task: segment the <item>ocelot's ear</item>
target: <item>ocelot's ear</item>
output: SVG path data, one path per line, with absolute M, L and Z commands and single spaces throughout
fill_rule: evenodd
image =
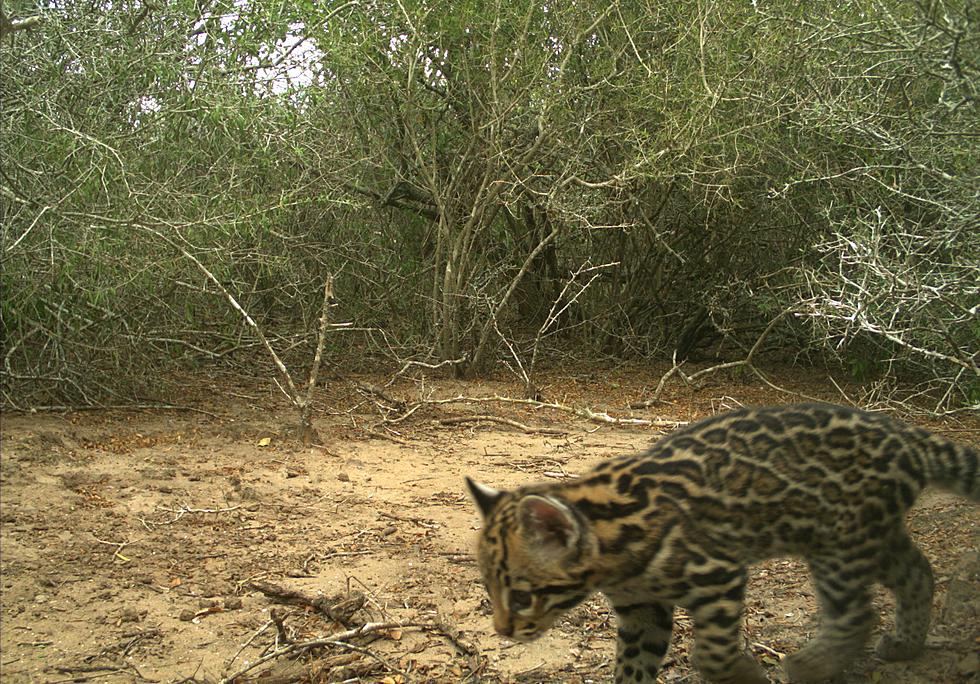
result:
M 566 505 L 555 499 L 545 496 L 529 495 L 521 499 L 519 506 L 519 518 L 522 531 L 532 543 L 539 544 L 552 550 L 569 551 L 577 545 L 581 533 L 579 523 Z
M 465 480 L 472 496 L 480 511 L 484 518 L 488 517 L 504 494 L 504 492 L 481 484 L 466 476 Z

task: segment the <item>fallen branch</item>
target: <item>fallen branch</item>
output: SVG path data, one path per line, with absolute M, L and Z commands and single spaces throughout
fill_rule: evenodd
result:
M 61 679 L 48 680 L 48 684 L 64 684 L 68 682 L 83 682 L 111 675 L 130 672 L 126 668 L 116 667 L 114 668 L 106 668 L 100 671 L 89 674 L 75 674 L 69 677 Z
M 222 418 L 218 414 L 202 409 L 190 406 L 161 403 L 126 403 L 122 404 L 61 405 L 51 405 L 33 406 L 26 408 L 13 407 L 10 412 L 34 414 L 40 412 L 70 412 L 93 411 L 124 410 L 142 411 L 147 410 L 166 410 L 196 412 L 217 419 Z
M 462 416 L 450 418 L 439 419 L 435 421 L 441 425 L 452 425 L 470 422 L 493 422 L 512 426 L 526 433 L 533 434 L 566 435 L 568 431 L 557 428 L 539 427 L 529 426 L 511 419 L 485 414 L 468 416 Z
M 311 607 L 335 622 L 349 626 L 355 613 L 363 607 L 367 598 L 360 592 L 352 592 L 348 595 L 337 595 L 332 597 L 312 596 L 303 592 L 264 581 L 254 581 L 249 583 L 249 587 L 264 594 L 272 600 L 281 603 Z
M 674 428 L 686 425 L 688 421 L 663 420 L 657 419 L 621 418 L 612 416 L 605 412 L 597 412 L 587 408 L 577 408 L 554 402 L 544 402 L 533 399 L 521 399 L 496 395 L 484 397 L 469 397 L 460 395 L 451 398 L 422 400 L 426 404 L 469 403 L 486 403 L 493 402 L 519 404 L 540 408 L 557 410 L 573 414 L 591 421 L 606 424 L 623 425 L 647 427 L 661 427 Z

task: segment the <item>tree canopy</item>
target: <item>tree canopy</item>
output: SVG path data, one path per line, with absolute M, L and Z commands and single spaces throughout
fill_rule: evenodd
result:
M 254 344 L 242 320 L 175 245 L 193 254 L 287 350 L 313 349 L 323 279 L 335 273 L 337 303 L 353 326 L 332 342 L 375 357 L 451 360 L 459 373 L 481 373 L 501 361 L 530 376 L 538 359 L 553 354 L 663 358 L 742 353 L 780 316 L 767 344 L 795 356 L 838 358 L 859 378 L 885 383 L 899 375 L 930 396 L 938 412 L 980 406 L 980 214 L 978 210 L 977 15 L 967 0 L 820 2 L 702 0 L 547 3 L 535 2 L 345 2 L 76 0 L 6 4 L 0 24 L 0 236 L 3 258 L 1 315 L 5 405 L 90 404 L 146 393 L 166 369 L 233 359 Z

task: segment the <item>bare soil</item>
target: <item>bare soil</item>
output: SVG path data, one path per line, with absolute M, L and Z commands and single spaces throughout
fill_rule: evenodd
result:
M 318 430 L 325 446 L 303 446 L 290 437 L 294 415 L 271 383 L 225 375 L 186 378 L 185 410 L 121 410 L 3 416 L 0 463 L 0 569 L 2 573 L 1 665 L 3 682 L 216 682 L 240 672 L 277 647 L 325 636 L 340 642 L 274 657 L 239 676 L 268 684 L 305 677 L 319 681 L 407 682 L 610 682 L 615 623 L 604 599 L 595 597 L 534 644 L 516 645 L 494 635 L 486 599 L 471 552 L 480 521 L 464 489 L 464 474 L 502 488 L 544 478 L 574 477 L 607 456 L 643 449 L 666 429 L 599 424 L 565 412 L 499 402 L 428 405 L 387 429 L 379 423 L 386 401 L 357 392 L 357 381 L 381 383 L 382 377 L 330 379 L 318 397 Z M 910 517 L 910 529 L 933 562 L 938 585 L 927 654 L 908 663 L 879 663 L 868 653 L 844 682 L 957 683 L 977 681 L 980 638 L 980 521 L 975 504 L 928 490 Z M 636 412 L 625 407 L 648 396 L 661 376 L 652 369 L 625 368 L 557 374 L 540 388 L 546 399 L 626 417 L 690 420 L 742 404 L 785 403 L 794 398 L 743 378 L 674 391 L 663 404 Z M 776 559 L 754 568 L 747 612 L 747 641 L 774 681 L 780 681 L 778 658 L 797 649 L 816 630 L 815 606 L 803 565 L 792 559 Z M 521 387 L 503 380 L 471 383 L 442 379 L 425 383 L 401 381 L 385 391 L 393 398 L 520 395 Z M 689 660 L 691 637 L 689 618 L 679 610 L 673 645 L 660 681 L 699 682 Z M 779 384 L 836 402 L 840 395 L 805 371 L 785 371 Z M 486 421 L 440 424 L 439 419 L 467 417 L 484 413 L 532 426 L 563 430 L 563 435 L 528 433 L 514 426 Z M 928 426 L 962 441 L 978 441 L 978 421 L 966 418 Z M 313 601 L 287 604 L 269 595 L 277 590 L 295 590 Z M 891 620 L 890 596 L 877 594 L 885 627 Z

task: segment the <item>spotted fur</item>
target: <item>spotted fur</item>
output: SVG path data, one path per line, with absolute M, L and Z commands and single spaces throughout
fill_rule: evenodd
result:
M 775 556 L 799 556 L 806 559 L 822 612 L 820 631 L 802 650 L 785 658 L 784 667 L 792 683 L 821 683 L 838 675 L 862 650 L 875 623 L 868 590 L 875 581 L 887 586 L 897 598 L 896 630 L 880 639 L 876 653 L 886 660 L 912 658 L 922 651 L 930 618 L 934 578 L 928 561 L 906 532 L 904 517 L 923 487 L 931 482 L 980 502 L 979 452 L 882 415 L 833 405 L 805 404 L 740 410 L 706 419 L 666 436 L 645 453 L 611 459 L 575 481 L 524 486 L 514 491 L 499 491 L 466 479 L 485 521 L 478 545 L 478 562 L 492 603 L 495 629 L 501 634 L 522 642 L 536 638 L 567 611 L 597 591 L 606 594 L 619 618 L 615 682 L 654 682 L 670 641 L 674 606 L 686 608 L 694 620 L 694 662 L 706 679 L 717 684 L 763 684 L 768 681 L 758 663 L 742 649 L 741 628 L 747 565 Z

